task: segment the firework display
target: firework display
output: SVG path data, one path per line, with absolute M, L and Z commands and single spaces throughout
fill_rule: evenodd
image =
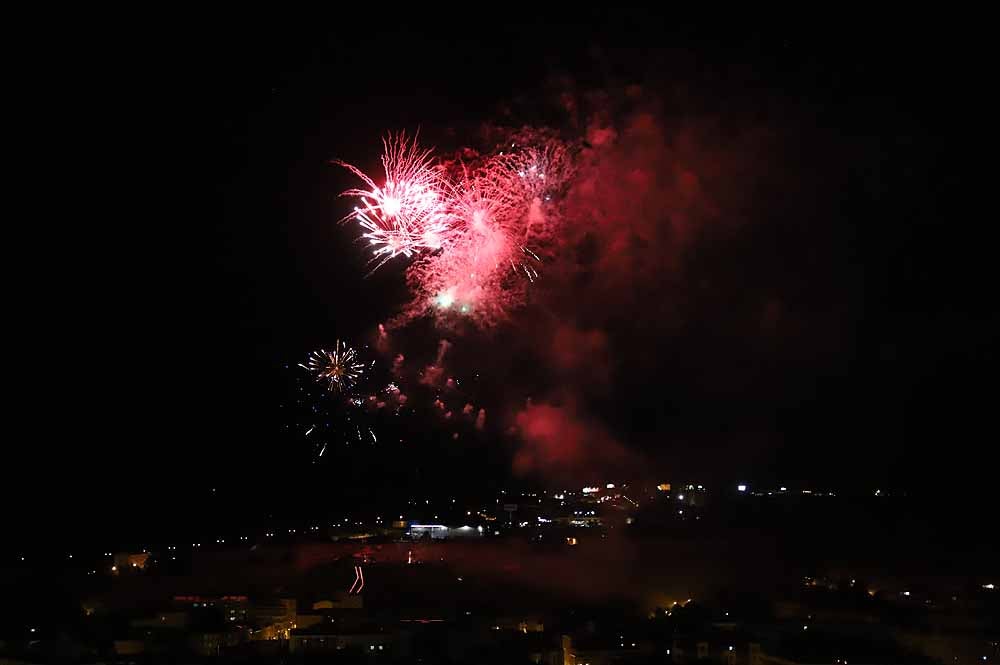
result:
M 383 140 L 385 181 L 381 186 L 355 166 L 338 161 L 366 184 L 366 189 L 350 189 L 342 194 L 362 202 L 343 221 L 357 221 L 373 253 L 376 268 L 398 255 L 411 260 L 406 277 L 414 300 L 393 323 L 399 324 L 430 313 L 443 322 L 454 316 L 464 317 L 483 327 L 494 326 L 525 300 L 528 286 L 540 277 L 542 257 L 559 226 L 558 195 L 571 175 L 572 163 L 568 149 L 555 137 L 523 129 L 487 155 L 468 150 L 460 156 L 435 161 L 429 152 L 401 133 Z
M 365 183 L 367 189 L 354 188 L 343 192 L 342 196 L 359 199 L 359 204 L 344 220 L 356 220 L 364 231 L 362 236 L 372 248 L 376 260 L 382 262 L 400 255 L 410 257 L 422 251 L 440 249 L 448 231 L 450 219 L 446 194 L 447 184 L 431 161 L 430 152 L 419 149 L 416 139 L 410 140 L 403 134 L 384 138 L 382 161 L 386 183 L 381 187 L 359 169 L 343 162 L 336 162 L 349 170 Z
M 415 431 L 431 431 L 454 440 L 466 433 L 482 432 L 486 424 L 487 412 L 478 402 L 474 389 L 479 376 L 466 381 L 446 373 L 446 356 L 452 344 L 446 340 L 440 340 L 436 354 L 425 363 L 408 363 L 401 354 L 393 354 L 391 349 L 375 350 L 367 346 L 354 349 L 340 342 L 337 347 L 339 354 L 321 350 L 311 353 L 308 362 L 286 367 L 290 400 L 283 405 L 286 429 L 309 446 L 312 462 L 317 463 L 329 457 L 330 447 L 379 446 L 386 444 L 405 444 L 412 439 Z M 350 382 L 341 381 L 330 388 L 331 368 L 335 363 L 331 356 L 355 368 Z
M 490 151 L 463 150 L 458 154 L 437 158 L 404 133 L 384 137 L 381 161 L 384 178 L 373 178 L 354 165 L 336 161 L 364 184 L 340 194 L 356 202 L 351 212 L 340 221 L 356 223 L 376 269 L 393 260 L 406 261 L 405 278 L 412 298 L 397 317 L 378 327 L 374 348 L 385 362 L 371 361 L 365 347 L 360 351 L 338 341 L 332 350 L 313 351 L 292 378 L 295 400 L 286 405 L 287 428 L 309 443 L 314 463 L 329 457 L 329 446 L 405 444 L 415 430 L 439 427 L 449 441 L 460 441 L 465 434 L 475 437 L 487 427 L 487 411 L 472 392 L 479 375 L 468 383 L 447 373 L 445 359 L 451 344 L 441 339 L 436 356 L 428 363 L 412 364 L 393 350 L 388 331 L 427 316 L 446 328 L 463 320 L 483 329 L 498 325 L 526 301 L 529 290 L 541 277 L 543 265 L 559 232 L 561 199 L 574 167 L 569 148 L 551 134 L 525 129 L 501 132 Z
M 328 391 L 343 392 L 349 390 L 357 380 L 364 372 L 364 364 L 359 361 L 356 351 L 337 340 L 334 351 L 328 351 L 321 349 L 310 353 L 306 363 L 299 365 L 314 374 L 317 382 L 326 382 Z

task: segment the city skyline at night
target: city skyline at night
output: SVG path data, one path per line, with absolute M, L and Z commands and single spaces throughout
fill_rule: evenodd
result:
M 955 21 L 911 18 L 686 22 L 660 8 L 555 8 L 339 8 L 335 19 L 280 11 L 134 17 L 51 18 L 22 48 L 9 89 L 23 118 L 14 123 L 16 189 L 28 203 L 10 222 L 10 415 L 1 486 L 7 519 L 0 557 L 0 658 L 20 662 L 392 662 L 566 665 L 997 662 L 998 652 L 992 399 L 999 328 L 984 214 L 973 207 L 972 164 L 958 149 L 980 146 L 981 39 Z

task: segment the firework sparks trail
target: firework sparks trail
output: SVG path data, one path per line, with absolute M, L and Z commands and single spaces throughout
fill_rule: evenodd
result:
M 440 367 L 443 363 L 446 355 L 452 346 L 451 342 L 446 339 L 441 339 L 438 344 L 438 348 L 435 363 Z
M 348 591 L 348 595 L 360 594 L 364 586 L 364 579 L 362 567 L 358 565 L 354 565 L 355 578 L 354 582 Z

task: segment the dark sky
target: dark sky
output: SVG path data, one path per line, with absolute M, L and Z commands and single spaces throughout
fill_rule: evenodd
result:
M 566 409 L 572 417 L 669 476 L 689 475 L 721 483 L 744 477 L 763 482 L 914 486 L 982 482 L 994 430 L 990 415 L 997 313 L 987 270 L 989 247 L 974 239 L 990 215 L 973 211 L 963 187 L 970 164 L 955 157 L 956 144 L 969 140 L 964 58 L 957 34 L 939 27 L 784 24 L 721 30 L 718 26 L 688 26 L 652 14 L 577 9 L 518 21 L 458 18 L 416 26 L 363 16 L 231 17 L 225 21 L 150 20 L 137 22 L 126 34 L 106 28 L 34 44 L 36 70 L 17 80 L 27 114 L 20 145 L 29 205 L 7 222 L 32 250 L 21 254 L 21 242 L 10 243 L 14 313 L 7 325 L 15 331 L 6 466 L 23 481 L 9 484 L 11 496 L 27 497 L 26 523 L 52 513 L 49 498 L 70 516 L 89 517 L 103 506 L 127 501 L 196 511 L 199 491 L 220 481 L 254 493 L 350 476 L 349 456 L 322 470 L 309 468 L 308 457 L 281 431 L 286 365 L 336 338 L 361 339 L 406 300 L 401 267 L 370 276 L 349 229 L 335 225 L 347 205 L 335 195 L 351 183 L 329 160 L 342 157 L 365 168 L 376 167 L 378 141 L 385 131 L 419 128 L 429 145 L 459 148 L 486 122 L 568 127 L 559 99 L 579 101 L 583 128 L 599 116 L 623 136 L 617 159 L 644 160 L 638 169 L 670 169 L 678 159 L 706 185 L 701 195 L 714 212 L 693 216 L 683 238 L 657 235 L 660 217 L 642 212 L 629 265 L 586 277 L 593 308 L 579 304 L 580 260 L 596 241 L 595 264 L 613 257 L 601 253 L 601 238 L 575 237 L 552 274 L 544 315 L 528 312 L 491 338 L 473 333 L 456 340 L 468 356 L 497 357 L 530 369 L 516 378 L 497 370 L 496 420 L 513 422 L 527 394 Z M 589 376 L 573 359 L 565 375 L 547 361 L 555 341 L 540 330 L 603 334 L 597 372 Z M 673 150 L 646 155 L 640 139 L 629 152 L 626 128 L 644 111 Z M 431 354 L 442 334 L 418 326 L 408 335 Z M 638 85 L 642 101 L 621 102 Z M 494 467 L 510 464 L 504 455 L 488 457 Z

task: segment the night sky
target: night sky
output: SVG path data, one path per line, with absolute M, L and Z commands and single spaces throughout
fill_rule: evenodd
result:
M 25 76 L 23 98 L 33 100 L 23 135 L 30 205 L 8 222 L 34 251 L 10 244 L 15 336 L 7 445 L 8 493 L 26 507 L 14 523 L 31 529 L 52 516 L 109 532 L 141 514 L 147 526 L 196 514 L 209 487 L 235 488 L 234 503 L 258 504 L 260 494 L 327 485 L 387 491 L 377 473 L 353 474 L 348 453 L 316 466 L 302 442 L 286 432 L 287 371 L 310 350 L 342 338 L 363 342 L 407 300 L 401 262 L 370 275 L 353 227 L 336 225 L 350 204 L 336 196 L 353 182 L 329 161 L 340 158 L 374 171 L 385 131 L 420 129 L 422 142 L 449 151 L 477 142 L 484 124 L 535 125 L 590 139 L 594 128 L 614 128 L 617 141 L 598 170 L 598 199 L 576 196 L 571 204 L 609 221 L 570 232 L 532 305 L 489 334 L 416 325 L 393 338 L 431 359 L 442 337 L 453 342 L 450 373 L 483 376 L 494 433 L 481 437 L 483 478 L 560 479 L 602 467 L 606 454 L 665 478 L 843 488 L 898 487 L 914 491 L 975 486 L 989 478 L 997 317 L 986 243 L 974 238 L 990 220 L 962 192 L 969 165 L 954 152 L 970 135 L 961 55 L 936 49 L 927 28 L 777 25 L 740 30 L 680 25 L 652 15 L 580 9 L 507 21 L 458 17 L 413 26 L 369 17 L 234 18 L 223 22 L 139 24 L 127 37 L 74 37 L 80 47 L 41 52 L 52 75 Z M 562 425 L 584 432 L 588 459 L 561 469 L 511 467 L 520 445 L 505 436 L 529 397 L 559 412 Z M 463 473 L 473 454 L 439 462 Z

